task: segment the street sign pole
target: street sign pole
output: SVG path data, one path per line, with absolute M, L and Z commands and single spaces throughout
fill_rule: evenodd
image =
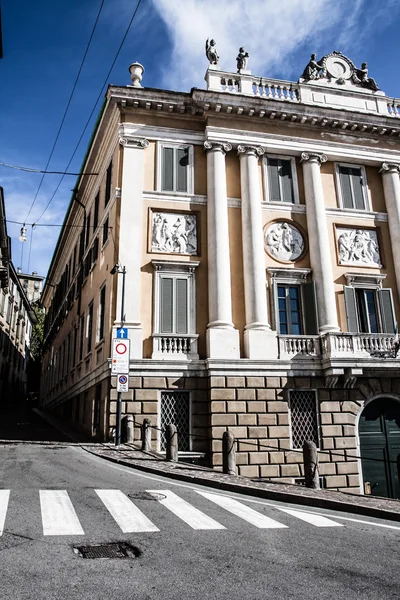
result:
M 121 435 L 122 425 L 121 421 L 122 417 L 122 392 L 118 390 L 117 395 L 117 406 L 116 423 L 116 427 L 115 446 L 119 446 L 121 443 Z M 121 306 L 121 328 L 123 328 L 125 316 L 124 315 L 125 291 L 125 280 L 126 270 L 124 265 L 122 268 L 122 283 Z

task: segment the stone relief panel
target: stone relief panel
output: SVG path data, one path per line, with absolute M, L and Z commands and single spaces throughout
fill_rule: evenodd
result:
M 338 227 L 336 229 L 339 264 L 364 266 L 375 267 L 382 267 L 379 245 L 376 230 L 342 228 Z
M 197 228 L 196 215 L 188 214 L 182 214 L 163 212 L 152 212 L 152 219 L 151 252 L 157 252 L 197 255 Z
M 273 258 L 286 262 L 298 260 L 303 254 L 305 250 L 305 241 L 303 236 L 299 229 L 290 223 L 286 222 L 273 222 L 265 230 L 265 247 L 268 254 Z

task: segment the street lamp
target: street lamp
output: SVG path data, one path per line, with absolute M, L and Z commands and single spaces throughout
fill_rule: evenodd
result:
M 123 279 L 122 280 L 121 308 L 120 323 L 121 321 L 120 327 L 122 328 L 124 324 L 125 317 L 124 313 L 125 295 L 125 282 L 126 268 L 118 263 L 116 263 L 110 272 L 113 275 L 118 274 L 122 274 Z M 117 406 L 116 425 L 115 446 L 119 446 L 121 442 L 121 429 L 122 407 L 122 392 L 119 391 L 117 394 Z

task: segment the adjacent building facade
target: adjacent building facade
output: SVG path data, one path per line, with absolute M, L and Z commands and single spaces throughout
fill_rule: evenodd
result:
M 30 360 L 30 339 L 33 325 L 37 322 L 36 316 L 25 293 L 11 260 L 11 248 L 10 239 L 7 232 L 3 190 L 0 186 L 0 402 L 2 406 L 9 405 L 16 405 L 19 401 L 27 398 L 27 373 Z
M 241 64 L 238 73 L 221 72 L 218 64 L 210 64 L 206 74 L 207 89 L 181 93 L 141 88 L 142 66 L 131 65 L 132 86 L 111 86 L 65 220 L 42 297 L 47 312 L 41 398 L 42 406 L 59 412 L 92 437 L 112 439 L 116 422 L 116 382 L 110 371 L 111 341 L 120 325 L 122 293 L 125 305 L 123 324 L 130 338 L 130 391 L 123 393 L 123 415 L 133 414 L 137 426 L 147 417 L 152 420 L 154 450 L 165 450 L 164 426 L 173 421 L 178 427 L 181 450 L 203 453 L 206 463 L 221 469 L 221 436 L 228 427 L 236 436 L 238 473 L 293 482 L 302 478 L 302 443 L 311 438 L 318 446 L 324 486 L 395 497 L 399 494 L 396 462 L 400 449 L 400 366 L 396 331 L 400 312 L 400 102 L 386 97 L 364 67 L 359 69 L 346 57 L 334 51 L 317 62 L 312 59 L 298 83 L 255 77 Z M 112 267 L 126 267 L 125 290 L 122 276 Z

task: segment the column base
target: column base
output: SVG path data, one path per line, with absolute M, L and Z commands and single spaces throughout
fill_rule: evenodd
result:
M 240 347 L 239 334 L 238 330 L 231 328 L 226 329 L 222 328 L 210 328 L 206 330 L 207 358 L 218 359 L 240 359 Z
M 278 359 L 278 344 L 276 332 L 266 329 L 248 329 L 244 331 L 244 347 L 245 357 L 249 359 L 258 360 L 267 359 L 274 360 Z
M 142 327 L 137 325 L 130 325 L 124 322 L 124 328 L 128 329 L 128 338 L 130 341 L 130 359 L 143 359 L 143 334 Z M 117 330 L 121 327 L 114 325 L 113 330 L 113 338 L 117 337 Z

